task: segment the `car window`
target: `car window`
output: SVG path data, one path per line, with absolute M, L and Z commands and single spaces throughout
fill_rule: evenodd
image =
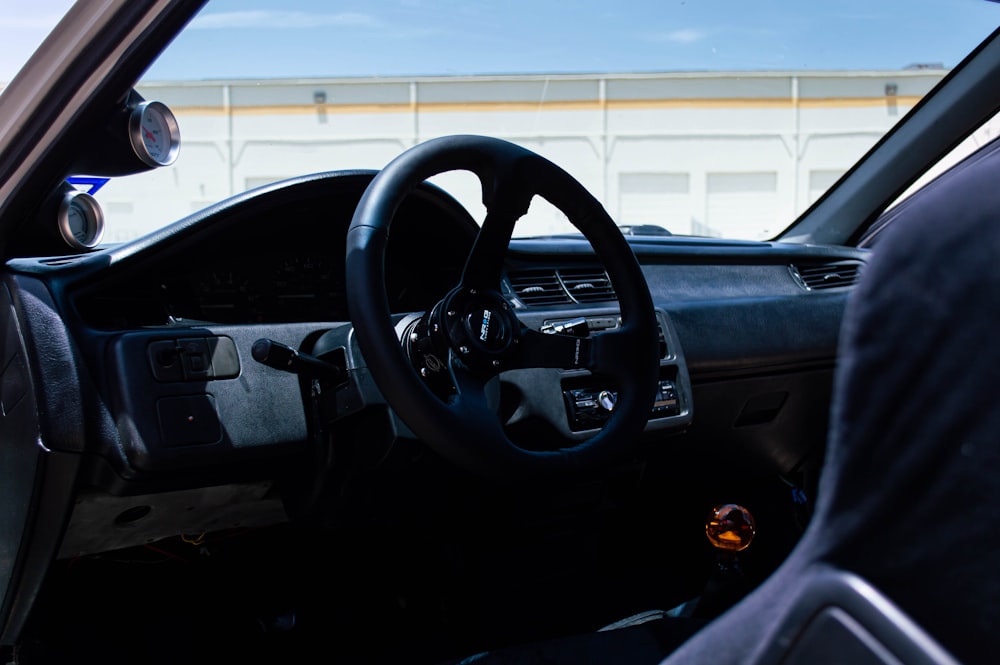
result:
M 890 209 L 907 199 L 937 177 L 973 153 L 1000 136 L 1000 113 L 992 117 L 980 126 L 963 141 L 929 169 L 887 208 Z
M 15 75 L 73 3 L 73 0 L 37 0 L 30 3 L 20 3 L 8 2 L 0 6 L 0 40 L 3 44 L 0 54 L 0 88 Z
M 303 173 L 350 168 L 378 169 L 408 147 L 435 136 L 460 133 L 486 134 L 514 141 L 553 160 L 583 182 L 628 232 L 754 239 L 774 238 L 835 182 L 998 24 L 998 6 L 977 0 L 814 3 L 641 1 L 560 3 L 549 0 L 465 4 L 456 0 L 386 0 L 378 2 L 257 1 L 211 0 L 136 86 L 145 99 L 163 101 L 178 118 L 182 140 L 178 160 L 170 167 L 112 180 L 96 192 L 108 219 L 107 242 L 128 240 L 239 192 Z M 562 214 L 537 198 L 515 235 L 533 236 L 574 231 Z M 446 174 L 435 179 L 482 220 L 478 183 L 467 174 Z

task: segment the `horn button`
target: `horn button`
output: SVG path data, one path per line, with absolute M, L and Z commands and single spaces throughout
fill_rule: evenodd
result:
M 499 361 L 514 343 L 518 322 L 508 304 L 498 292 L 490 290 L 482 291 L 475 289 L 458 288 L 449 294 L 438 306 L 434 316 L 439 330 L 445 334 L 448 343 L 467 364 L 499 367 Z
M 467 315 L 466 320 L 468 332 L 475 336 L 480 344 L 488 350 L 502 349 L 507 336 L 506 327 L 500 316 L 494 313 L 492 309 L 487 307 L 480 312 L 478 308 Z

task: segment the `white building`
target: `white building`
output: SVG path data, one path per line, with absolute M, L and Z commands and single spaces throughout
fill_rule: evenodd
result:
M 657 224 L 675 232 L 764 239 L 781 230 L 838 178 L 947 73 L 943 70 L 915 70 L 868 72 L 762 72 L 279 80 L 145 83 L 139 90 L 145 98 L 162 100 L 177 113 L 183 139 L 179 159 L 170 169 L 111 181 L 99 194 L 108 218 L 107 240 L 125 240 L 243 189 L 300 174 L 346 168 L 379 168 L 407 148 L 432 137 L 460 133 L 486 134 L 515 141 L 548 157 L 580 179 L 621 224 Z M 533 208 L 530 220 L 519 226 L 519 235 L 564 231 L 556 212 Z M 472 178 L 448 177 L 440 182 L 471 208 L 478 208 L 479 194 Z

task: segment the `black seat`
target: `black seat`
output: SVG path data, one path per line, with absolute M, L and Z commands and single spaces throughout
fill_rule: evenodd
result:
M 670 653 L 663 664 L 954 662 L 951 655 L 966 663 L 997 663 L 996 631 L 1000 630 L 1000 185 L 1000 144 L 990 146 L 895 209 L 893 223 L 881 233 L 873 258 L 850 301 L 842 332 L 827 453 L 814 516 L 805 535 L 785 563 L 755 591 Z M 650 640 L 650 624 L 616 636 L 604 633 L 473 657 L 466 662 L 497 663 L 576 662 L 573 649 L 587 651 L 586 662 L 649 663 L 651 649 L 672 650 L 691 625 L 660 620 L 655 630 L 666 630 L 667 639 Z
M 663 663 L 726 663 L 791 662 L 797 640 L 810 624 L 810 614 L 796 620 L 798 590 L 831 570 L 870 586 L 905 624 L 908 617 L 946 651 L 966 663 L 996 663 L 995 635 L 1000 626 L 1000 336 L 1000 147 L 991 144 L 971 163 L 954 170 L 906 202 L 880 239 L 871 262 L 849 304 L 841 338 L 828 449 L 813 521 L 788 560 L 758 589 L 675 651 Z M 826 644 L 833 662 L 857 662 L 836 650 L 851 648 L 850 639 Z
M 836 665 L 844 662 L 853 665 L 956 665 L 956 661 L 924 631 L 879 592 L 855 575 L 841 571 L 816 567 L 790 595 L 790 603 L 779 624 L 763 649 L 753 660 L 754 665 Z

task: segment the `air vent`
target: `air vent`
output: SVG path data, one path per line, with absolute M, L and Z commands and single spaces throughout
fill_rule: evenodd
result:
M 599 268 L 566 268 L 562 269 L 542 269 L 514 271 L 508 274 L 515 295 L 525 306 L 544 306 L 577 303 L 592 303 L 614 301 L 616 297 L 606 272 Z
M 862 265 L 859 261 L 847 260 L 820 264 L 803 264 L 791 266 L 792 274 L 801 285 L 808 290 L 812 291 L 846 287 L 855 284 L 859 276 Z
M 508 274 L 514 293 L 520 301 L 529 306 L 538 306 L 562 304 L 569 304 L 571 300 L 563 288 L 555 270 L 549 269 L 545 270 L 533 270 L 515 271 Z
M 572 299 L 579 303 L 589 303 L 611 301 L 616 299 L 615 294 L 607 274 L 604 270 L 596 269 L 565 269 L 558 272 L 567 291 Z

